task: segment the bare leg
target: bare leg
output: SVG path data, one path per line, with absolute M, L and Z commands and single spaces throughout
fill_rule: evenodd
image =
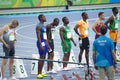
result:
M 10 77 L 12 77 L 13 67 L 14 59 L 10 59 L 9 68 L 10 73 Z
M 89 65 L 89 49 L 85 49 L 85 56 L 87 65 Z
M 81 63 L 83 51 L 85 51 L 81 49 L 78 57 L 79 61 L 79 63 Z
M 48 64 L 47 69 L 47 71 L 51 71 L 53 68 L 53 62 L 49 62 L 48 60 L 47 66 Z M 54 54 L 55 53 L 48 53 L 48 58 L 49 60 L 53 60 Z
M 3 59 L 2 64 L 1 70 L 2 74 L 2 80 L 4 79 L 4 70 L 5 66 L 7 63 L 8 59 Z
M 44 61 L 38 61 L 38 74 L 42 74 L 43 64 L 44 66 Z M 40 59 L 45 59 L 45 56 L 40 56 Z
M 70 52 L 66 53 L 64 53 L 63 61 L 69 61 Z M 63 63 L 63 68 L 67 67 L 67 63 Z

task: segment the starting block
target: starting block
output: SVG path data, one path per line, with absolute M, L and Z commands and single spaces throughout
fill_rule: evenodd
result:
M 38 74 L 38 61 L 34 60 L 32 61 L 31 62 L 31 74 Z M 32 54 L 32 58 L 39 59 L 39 54 Z M 43 66 L 43 71 L 41 72 L 46 73 L 45 69 L 44 68 Z
M 13 70 L 13 76 L 15 76 L 17 78 L 23 78 L 28 77 L 28 76 L 25 69 L 23 62 L 23 60 L 21 59 L 16 59 L 15 61 L 14 59 Z M 18 57 L 18 56 L 17 55 L 17 57 Z

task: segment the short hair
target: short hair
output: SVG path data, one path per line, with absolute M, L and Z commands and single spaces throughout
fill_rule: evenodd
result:
M 99 12 L 98 14 L 98 18 L 99 17 L 103 14 L 105 13 L 103 12 Z
M 87 12 L 84 12 L 81 14 L 82 18 L 86 13 Z
M 54 20 L 54 22 L 58 20 L 59 22 L 59 19 L 58 18 L 54 18 L 53 22 Z
M 38 16 L 39 21 L 40 19 L 41 18 L 45 15 L 41 14 Z
M 101 34 L 104 35 L 107 33 L 107 28 L 104 24 L 100 29 Z
M 63 23 L 67 17 L 66 16 L 62 18 Z
M 18 27 L 19 24 L 18 20 L 14 20 L 16 19 L 12 20 L 12 24 L 16 24 Z
M 113 7 L 112 10 L 113 13 L 117 8 L 118 7 Z

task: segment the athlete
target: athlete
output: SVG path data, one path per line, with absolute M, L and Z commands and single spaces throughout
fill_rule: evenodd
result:
M 110 17 L 108 19 L 105 23 L 105 26 L 106 24 L 109 29 L 110 30 L 109 35 L 112 40 L 113 40 L 115 48 L 115 53 L 116 51 L 116 47 L 118 39 L 118 18 L 117 13 L 118 15 L 118 11 L 117 7 L 113 7 L 115 8 L 112 8 L 113 15 Z M 109 24 L 111 25 L 108 25 Z
M 55 29 L 58 25 L 59 23 L 59 19 L 57 18 L 55 18 L 52 23 L 51 23 L 47 25 L 46 24 L 47 32 L 47 36 L 48 42 L 50 46 L 51 50 L 52 49 L 49 53 L 48 51 L 48 59 L 53 60 L 54 54 L 54 37 Z M 48 73 L 55 73 L 57 72 L 53 70 L 53 62 L 49 62 L 48 60 L 48 64 L 47 69 Z
M 104 24 L 103 20 L 105 19 L 104 12 L 99 12 L 98 17 L 99 17 L 94 23 L 92 27 L 93 31 L 96 33 L 95 38 L 96 39 L 101 35 L 100 30 L 100 29 Z
M 76 47 L 76 44 L 73 39 L 71 33 L 70 27 L 68 26 L 69 22 L 68 18 L 67 17 L 63 17 L 62 19 L 63 23 L 63 25 L 60 29 L 60 33 L 59 31 L 60 35 L 60 37 L 62 42 L 61 42 L 63 53 L 64 51 L 63 61 L 69 61 L 69 58 L 72 46 L 71 42 L 71 40 Z M 63 68 L 64 70 L 68 70 L 67 65 L 67 63 L 63 63 Z
M 80 52 L 78 57 L 79 61 L 79 63 L 81 63 L 83 51 L 85 50 L 85 56 L 87 65 L 89 65 L 89 54 L 88 56 L 89 52 L 89 45 L 88 32 L 88 23 L 87 18 L 88 20 L 88 14 L 85 12 L 83 12 L 81 16 L 82 16 L 83 19 L 80 20 L 75 27 L 74 30 L 79 37 L 80 41 Z M 81 64 L 80 67 L 83 67 Z M 78 30 L 79 28 L 79 32 Z
M 41 14 L 41 15 L 38 16 L 39 23 L 37 24 L 36 28 L 37 42 L 37 46 L 40 57 L 40 59 L 45 59 L 46 57 L 46 55 L 48 51 L 49 46 L 47 42 L 46 28 L 44 25 L 44 22 L 46 22 L 46 20 L 45 16 Z M 42 72 L 43 67 L 44 63 L 44 61 L 40 61 L 39 59 L 38 64 L 38 73 L 37 78 L 43 78 L 47 76 L 47 74 L 43 73 Z
M 118 8 L 117 7 L 113 7 L 112 9 L 113 15 L 110 17 L 108 19 L 105 23 L 105 24 L 109 29 L 110 30 L 109 35 L 113 42 L 114 42 L 115 52 L 116 54 L 116 47 L 118 40 L 118 15 L 117 17 L 118 13 Z M 115 68 L 115 72 L 118 72 L 117 68 Z M 109 24 L 109 25 L 108 26 L 108 24 Z
M 7 79 L 3 77 L 5 76 L 4 71 L 5 67 L 8 61 L 8 59 L 9 59 L 9 67 L 10 75 L 10 79 L 8 80 L 16 80 L 15 76 L 14 78 L 12 74 L 13 70 L 13 66 L 14 60 L 15 59 L 11 58 L 10 59 L 8 58 L 6 57 L 14 57 L 15 55 L 15 46 L 16 36 L 15 29 L 19 24 L 20 23 L 16 20 L 14 20 L 10 23 L 5 25 L 0 31 L 0 33 L 1 31 L 0 36 L 4 36 L 0 38 L 0 39 L 3 44 L 3 50 L 5 54 L 6 58 L 4 58 L 2 62 L 1 73 L 2 71 L 2 80 L 3 80 Z

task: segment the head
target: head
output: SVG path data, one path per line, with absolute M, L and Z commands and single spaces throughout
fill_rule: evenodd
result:
M 46 22 L 46 17 L 42 14 L 38 16 L 39 21 L 42 22 Z
M 19 24 L 18 20 L 13 20 L 11 23 L 11 28 L 16 28 Z
M 57 18 L 56 17 L 53 21 L 53 25 L 58 26 L 59 22 L 59 19 Z
M 117 7 L 113 7 L 112 10 L 113 14 L 116 15 L 118 14 L 118 8 Z
M 105 18 L 104 12 L 99 12 L 98 15 L 98 17 L 102 20 L 106 19 Z
M 100 29 L 101 34 L 104 35 L 107 33 L 107 28 L 104 24 Z
M 69 19 L 67 17 L 63 17 L 62 20 L 64 24 L 69 24 Z
M 88 18 L 88 14 L 85 12 L 83 12 L 81 16 L 82 16 L 83 19 L 87 20 Z

